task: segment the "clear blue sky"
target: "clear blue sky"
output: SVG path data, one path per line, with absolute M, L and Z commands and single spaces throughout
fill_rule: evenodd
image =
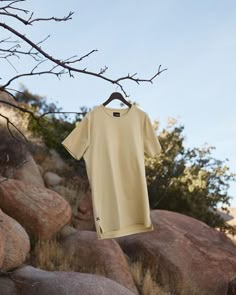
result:
M 137 102 L 140 108 L 149 114 L 150 118 L 160 120 L 160 129 L 165 128 L 169 117 L 174 117 L 185 126 L 184 133 L 186 137 L 185 147 L 200 147 L 207 143 L 216 148 L 212 152 L 212 156 L 220 160 L 229 159 L 226 163 L 232 172 L 236 172 L 236 164 L 234 152 L 236 151 L 236 122 L 235 115 L 236 105 L 235 101 L 236 91 L 236 1 L 228 1 L 210 0 L 204 1 L 160 1 L 156 0 L 150 1 L 107 1 L 82 1 L 78 0 L 58 1 L 54 0 L 50 1 L 26 1 L 23 7 L 35 10 L 35 16 L 64 16 L 70 11 L 74 11 L 73 19 L 65 23 L 35 23 L 31 30 L 27 30 L 23 25 L 18 24 L 24 33 L 36 42 L 41 40 L 49 34 L 52 36 L 43 44 L 49 53 L 59 58 L 64 59 L 76 54 L 81 56 L 94 49 L 99 50 L 81 63 L 80 67 L 97 72 L 104 66 L 108 66 L 107 77 L 115 78 L 137 72 L 140 78 L 149 78 L 155 74 L 160 64 L 167 70 L 154 80 L 154 84 L 145 83 L 138 85 L 133 82 L 127 82 L 123 84 L 130 95 L 130 99 Z M 22 79 L 11 85 L 18 88 L 21 81 L 31 92 L 47 97 L 49 101 L 57 101 L 64 111 L 78 111 L 81 106 L 93 107 L 104 102 L 117 87 L 103 80 L 85 75 L 76 75 L 75 78 L 62 77 L 59 82 L 56 77 L 48 76 Z M 236 207 L 236 184 L 232 183 L 228 192 L 234 198 L 231 202 L 232 207 Z M 1 69 L 10 75 L 15 74 L 13 69 L 6 63 L 1 63 Z M 119 107 L 118 101 L 109 104 L 110 107 Z M 30 61 L 21 65 L 26 68 L 31 65 Z M 1 36 L 10 36 L 0 29 Z

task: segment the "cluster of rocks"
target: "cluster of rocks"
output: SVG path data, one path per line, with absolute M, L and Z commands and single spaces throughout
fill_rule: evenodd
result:
M 0 177 L 0 291 L 0 295 L 23 294 L 64 294 L 114 294 L 138 294 L 130 269 L 124 254 L 118 243 L 111 239 L 102 241 L 98 240 L 95 231 L 78 230 L 70 226 L 72 215 L 72 208 L 65 198 L 52 189 L 63 181 L 61 177 L 50 171 L 44 172 L 35 162 L 31 155 L 27 155 L 27 163 L 21 167 L 8 179 Z M 30 242 L 32 238 L 43 240 L 49 240 L 60 232 L 60 241 L 66 255 L 71 256 L 76 252 L 79 254 L 78 265 L 81 268 L 85 266 L 89 269 L 93 269 L 95 265 L 104 270 L 106 276 L 86 273 L 59 271 L 46 271 L 25 263 L 31 248 Z
M 236 246 L 225 234 L 214 229 L 200 221 L 185 215 L 164 210 L 151 210 L 151 217 L 154 227 L 154 231 L 126 236 L 113 239 L 98 240 L 94 227 L 90 190 L 85 194 L 78 205 L 78 228 L 72 228 L 69 224 L 72 214 L 71 206 L 62 196 L 44 185 L 52 186 L 61 182 L 61 178 L 53 173 L 34 172 L 37 166 L 32 160 L 28 162 L 27 173 L 24 166 L 15 174 L 16 179 L 8 179 L 0 182 L 0 270 L 5 271 L 10 271 L 10 276 L 0 276 L 0 295 L 27 294 L 139 294 L 130 270 L 126 257 L 127 255 L 133 263 L 142 258 L 143 267 L 151 269 L 155 275 L 154 280 L 164 286 L 168 286 L 172 290 L 176 290 L 176 295 L 184 287 L 199 294 L 230 294 L 234 287 L 233 281 L 236 275 Z M 67 256 L 76 254 L 79 256 L 78 263 L 80 267 L 85 266 L 92 269 L 95 265 L 104 270 L 106 276 L 88 273 L 43 270 L 24 263 L 30 250 L 30 238 L 35 237 L 43 239 L 49 239 L 59 232 L 62 232 L 60 242 Z
M 225 234 L 214 229 L 200 221 L 179 213 L 162 210 L 151 210 L 151 218 L 155 231 L 126 236 L 112 239 L 98 240 L 95 229 L 92 208 L 91 191 L 87 191 L 76 205 L 76 212 L 62 193 L 63 177 L 49 170 L 45 171 L 43 167 L 36 163 L 32 155 L 28 154 L 26 163 L 19 168 L 9 179 L 0 178 L 0 295 L 8 295 L 25 294 L 29 295 L 50 294 L 68 294 L 99 295 L 112 294 L 123 295 L 141 294 L 135 283 L 127 258 L 132 262 L 141 260 L 144 269 L 151 269 L 154 281 L 179 295 L 185 289 L 185 294 L 210 295 L 236 294 L 236 246 Z M 93 269 L 98 268 L 103 270 L 104 275 L 71 271 L 49 271 L 38 268 L 26 263 L 30 253 L 32 239 L 49 240 L 60 232 L 60 245 L 68 257 L 76 255 L 78 259 L 78 268 Z M 66 165 L 58 156 L 53 167 L 62 167 Z M 72 227 L 71 222 L 74 213 L 77 221 L 76 226 Z

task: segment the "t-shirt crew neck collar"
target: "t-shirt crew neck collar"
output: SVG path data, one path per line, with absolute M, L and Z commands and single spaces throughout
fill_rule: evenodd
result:
M 102 103 L 100 106 L 106 114 L 110 116 L 111 118 L 116 119 L 121 119 L 123 117 L 127 117 L 131 112 L 134 107 L 134 104 L 131 105 L 131 107 L 125 108 L 113 108 L 105 107 Z M 120 116 L 113 116 L 113 112 L 120 112 Z M 125 111 L 127 112 L 124 112 Z

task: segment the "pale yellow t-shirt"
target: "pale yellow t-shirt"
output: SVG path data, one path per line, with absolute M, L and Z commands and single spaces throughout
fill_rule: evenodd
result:
M 150 120 L 149 116 L 143 111 L 133 104 L 130 108 L 108 108 L 102 104 L 95 107 L 83 117 L 81 121 L 76 123 L 75 127 L 72 131 L 61 143 L 75 159 L 79 160 L 83 157 L 85 161 L 87 173 L 91 189 L 95 225 L 98 239 L 113 238 L 143 232 L 154 230 L 150 217 L 150 210 L 147 187 L 145 172 L 144 153 L 150 157 L 155 157 L 161 152 L 162 148 Z

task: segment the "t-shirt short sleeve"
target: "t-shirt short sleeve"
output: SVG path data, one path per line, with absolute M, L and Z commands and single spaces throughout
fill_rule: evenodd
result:
M 146 113 L 145 115 L 144 125 L 143 134 L 144 148 L 144 152 L 150 157 L 154 157 L 158 155 L 162 150 L 159 140 L 152 125 L 151 121 L 148 115 Z
M 80 122 L 76 122 L 76 125 L 74 129 L 69 134 L 61 143 L 67 150 L 75 159 L 80 160 L 89 146 L 90 138 L 89 124 L 89 120 L 87 116 L 85 116 Z

